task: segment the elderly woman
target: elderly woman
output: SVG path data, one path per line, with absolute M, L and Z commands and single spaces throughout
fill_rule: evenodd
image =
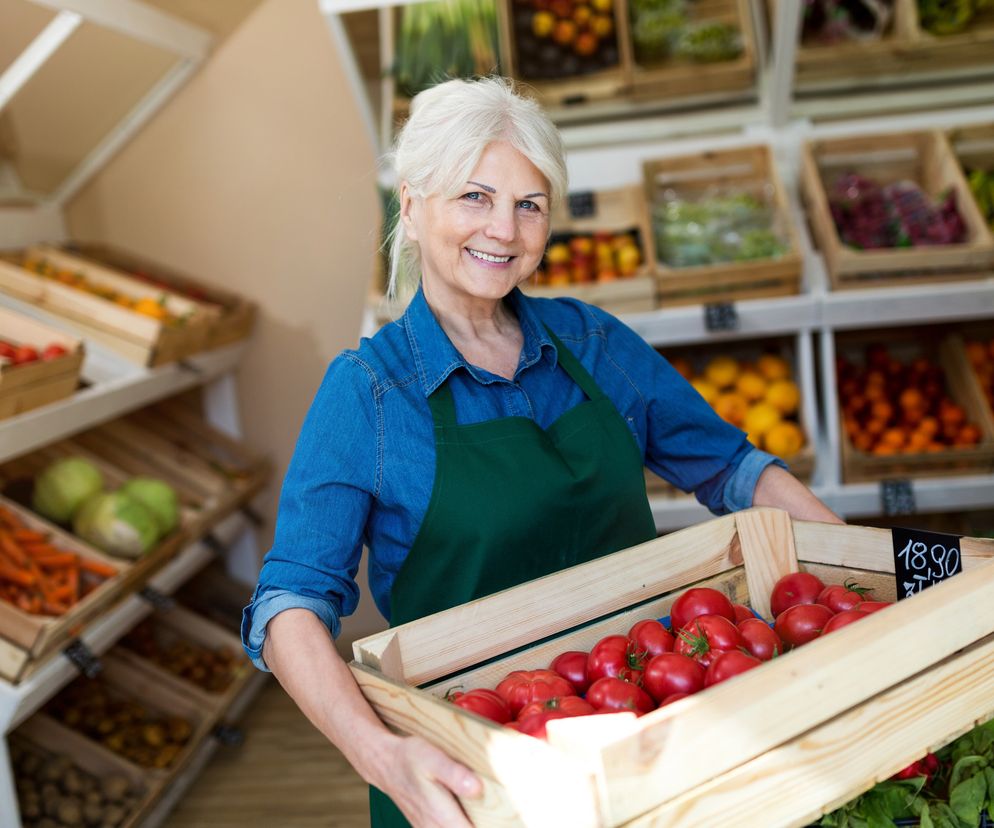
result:
M 774 458 L 751 447 L 743 433 L 722 421 L 666 361 L 617 318 L 579 301 L 531 299 L 517 289 L 538 268 L 550 233 L 549 210 L 567 191 L 561 136 L 536 104 L 516 94 L 505 80 L 446 82 L 419 95 L 396 144 L 400 216 L 392 247 L 391 291 L 405 280 L 418 288 L 403 317 L 332 361 L 303 427 L 283 488 L 274 542 L 242 626 L 246 649 L 259 668 L 271 670 L 309 718 L 375 789 L 371 801 L 374 826 L 468 826 L 455 797 L 479 795 L 479 779 L 425 741 L 391 734 L 366 703 L 331 640 L 358 603 L 356 576 L 363 544 L 369 548 L 369 581 L 374 601 L 391 624 L 399 624 L 656 537 L 642 474 L 645 465 L 720 514 L 754 505 L 777 505 L 800 519 L 839 521 Z

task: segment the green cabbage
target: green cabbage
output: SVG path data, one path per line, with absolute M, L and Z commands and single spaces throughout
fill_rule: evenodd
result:
M 151 549 L 159 538 L 158 526 L 155 518 L 146 506 L 132 497 L 119 491 L 99 493 L 86 500 L 76 513 L 73 520 L 73 531 L 81 538 L 105 552 L 122 557 L 137 558 Z
M 145 477 L 136 477 L 129 480 L 118 490 L 132 497 L 140 502 L 151 512 L 157 523 L 160 537 L 168 534 L 178 525 L 179 517 L 179 505 L 177 493 L 173 488 L 163 481 L 155 478 Z
M 104 484 L 103 477 L 99 469 L 87 460 L 77 457 L 68 457 L 56 461 L 47 466 L 35 480 L 32 503 L 33 509 L 43 516 L 57 523 L 68 524 L 78 507 L 91 496 L 102 491 Z

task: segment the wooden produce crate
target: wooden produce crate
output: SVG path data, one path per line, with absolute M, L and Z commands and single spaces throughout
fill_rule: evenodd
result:
M 391 728 L 425 737 L 481 776 L 484 798 L 461 803 L 476 826 L 695 826 L 725 823 L 732 812 L 737 826 L 803 825 L 838 801 L 845 801 L 968 727 L 994 707 L 994 584 L 989 566 L 994 550 L 992 541 L 963 538 L 963 574 L 735 679 L 636 719 L 631 713 L 558 720 L 548 726 L 548 744 L 477 717 L 443 700 L 447 688 L 493 686 L 511 670 L 546 667 L 560 651 L 590 648 L 600 637 L 625 631 L 637 619 L 664 616 L 679 593 L 690 584 L 713 586 L 768 617 L 770 588 L 781 575 L 804 568 L 833 583 L 852 577 L 894 598 L 894 551 L 889 531 L 791 521 L 785 511 L 754 509 L 720 518 L 357 641 L 351 669 L 366 699 Z M 936 622 L 953 608 L 963 624 L 951 629 Z M 802 777 L 808 784 L 786 787 L 782 779 Z M 696 819 L 695 808 L 709 811 L 711 819 Z M 720 804 L 710 801 L 715 788 L 722 790 Z
M 981 216 L 946 136 L 938 130 L 806 141 L 802 149 L 801 182 L 812 229 L 829 271 L 833 288 L 874 287 L 986 277 L 994 259 L 994 237 Z M 966 228 L 966 238 L 963 243 L 905 248 L 853 249 L 842 242 L 831 213 L 828 194 L 838 176 L 851 172 L 868 177 L 882 186 L 902 180 L 910 180 L 920 186 L 928 197 L 935 200 L 951 191 Z
M 125 779 L 131 785 L 131 792 L 128 796 L 129 807 L 125 808 L 123 821 L 114 824 L 122 828 L 135 828 L 151 803 L 153 792 L 143 771 L 100 745 L 85 739 L 44 716 L 35 716 L 28 720 L 10 735 L 11 752 L 16 756 L 23 752 L 34 755 L 48 768 L 58 759 L 68 760 L 78 770 L 101 781 L 114 777 Z M 22 820 L 31 818 L 25 811 L 25 799 L 22 794 L 18 799 Z M 23 777 L 18 772 L 19 762 L 13 761 L 15 782 L 20 783 Z M 61 786 L 63 779 L 48 780 L 57 786 Z
M 756 70 L 756 39 L 749 0 L 702 0 L 688 5 L 688 18 L 693 24 L 709 22 L 730 24 L 740 32 L 742 50 L 738 57 L 727 60 L 711 62 L 694 61 L 678 57 L 671 57 L 659 63 L 639 64 L 633 50 L 629 80 L 632 95 L 636 100 L 657 99 L 675 99 L 704 96 L 715 97 L 727 97 L 729 93 L 753 92 L 755 86 Z M 629 19 L 629 29 L 634 30 L 634 22 Z
M 66 251 L 93 262 L 125 272 L 129 277 L 138 279 L 154 287 L 164 289 L 202 305 L 210 306 L 213 311 L 209 317 L 208 330 L 204 348 L 212 349 L 248 338 L 251 334 L 256 320 L 257 308 L 255 304 L 234 293 L 198 280 L 149 261 L 128 251 L 102 244 L 72 242 Z
M 796 294 L 800 288 L 802 262 L 796 230 L 792 223 L 789 200 L 768 146 L 758 145 L 736 149 L 703 151 L 695 154 L 648 161 L 643 166 L 645 201 L 649 212 L 650 238 L 660 304 L 664 306 L 716 302 Z M 693 200 L 709 194 L 746 193 L 769 207 L 773 215 L 773 230 L 786 245 L 786 252 L 775 258 L 760 258 L 677 268 L 668 266 L 661 261 L 651 214 L 654 205 L 666 190 L 672 190 L 679 197 Z
M 948 137 L 955 154 L 969 182 L 970 172 L 979 170 L 986 172 L 989 177 L 994 176 L 994 123 L 979 126 L 959 128 L 949 132 Z M 994 230 L 994 216 L 989 211 L 985 218 L 990 229 Z M 978 202 L 978 208 L 983 216 L 983 211 Z
M 0 289 L 70 320 L 82 336 L 100 342 L 136 364 L 154 366 L 178 360 L 203 349 L 206 344 L 211 322 L 217 315 L 217 310 L 169 292 L 157 292 L 156 298 L 163 301 L 167 310 L 180 320 L 175 324 L 140 313 L 97 295 L 37 274 L 20 266 L 22 261 L 43 259 L 56 268 L 82 274 L 94 283 L 134 299 L 150 297 L 151 291 L 148 285 L 97 264 L 79 259 L 52 247 L 38 246 L 16 254 L 5 254 L 0 260 Z
M 28 529 L 42 532 L 50 536 L 51 543 L 59 549 L 117 570 L 117 575 L 103 580 L 93 577 L 96 587 L 61 616 L 30 614 L 5 600 L 0 600 L 0 676 L 14 683 L 26 677 L 37 663 L 68 643 L 70 639 L 124 595 L 133 577 L 132 568 L 129 562 L 110 558 L 4 497 L 0 497 L 0 506 L 12 513 Z
M 202 710 L 211 711 L 215 718 L 228 710 L 255 670 L 244 654 L 239 637 L 205 618 L 178 605 L 158 610 L 122 639 L 113 652 L 116 658 L 153 678 L 156 683 L 171 689 L 177 694 L 195 699 Z M 205 675 L 199 682 L 191 679 L 188 671 L 192 666 L 192 656 L 201 653 L 198 663 L 203 664 L 219 651 L 225 660 L 230 656 L 230 669 L 217 675 L 219 681 L 214 690 L 208 688 Z
M 522 9 L 515 0 L 497 0 L 500 53 L 502 71 L 507 75 L 525 83 L 546 107 L 573 106 L 587 102 L 616 98 L 627 90 L 629 64 L 631 59 L 628 26 L 627 8 L 625 0 L 613 0 L 612 12 L 614 23 L 613 44 L 617 53 L 617 62 L 609 67 L 585 74 L 555 79 L 541 79 L 527 76 L 519 48 L 518 37 L 523 30 L 515 26 L 515 14 Z M 613 41 L 609 36 L 605 42 Z
M 579 299 L 617 314 L 651 311 L 656 307 L 655 294 L 655 282 L 652 276 L 649 255 L 651 249 L 650 230 L 642 201 L 642 193 L 639 187 L 625 187 L 616 189 L 572 194 L 552 211 L 550 218 L 551 242 L 564 241 L 577 234 L 585 235 L 598 233 L 627 234 L 634 238 L 641 254 L 642 264 L 633 276 L 621 277 L 611 281 L 581 283 L 559 286 L 533 284 L 531 280 L 522 285 L 522 289 L 531 296 L 551 298 L 565 296 Z
M 13 416 L 72 395 L 78 386 L 81 366 L 84 358 L 84 346 L 79 340 L 29 317 L 0 306 L 0 338 L 10 343 L 35 347 L 41 354 L 49 344 L 61 345 L 68 352 L 55 358 L 17 365 L 0 358 L 0 419 Z
M 863 364 L 863 348 L 874 343 L 886 345 L 892 357 L 905 364 L 918 357 L 928 357 L 941 366 L 950 398 L 964 410 L 966 420 L 979 428 L 981 437 L 977 445 L 950 447 L 940 451 L 923 451 L 880 456 L 857 449 L 847 432 L 841 408 L 839 414 L 842 473 L 845 483 L 900 478 L 986 473 L 994 472 L 994 422 L 968 362 L 961 339 L 946 335 L 938 345 L 934 345 L 936 334 L 925 330 L 904 329 L 870 332 L 836 332 L 836 354 L 858 366 Z M 897 400 L 891 402 L 896 409 Z

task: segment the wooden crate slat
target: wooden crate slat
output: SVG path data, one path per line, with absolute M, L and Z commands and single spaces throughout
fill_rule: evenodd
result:
M 769 599 L 773 587 L 782 576 L 799 570 L 790 517 L 787 513 L 779 510 L 748 510 L 737 514 L 736 522 L 745 568 L 751 607 L 766 619 L 772 618 Z

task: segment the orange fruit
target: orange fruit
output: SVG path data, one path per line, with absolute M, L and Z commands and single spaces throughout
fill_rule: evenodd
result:
M 894 412 L 893 406 L 885 400 L 878 400 L 872 404 L 870 412 L 870 418 L 882 420 L 886 422 L 890 422 L 893 416 Z
M 968 423 L 962 426 L 955 440 L 956 445 L 965 446 L 973 445 L 980 442 L 981 436 L 980 430 L 977 426 Z
M 726 356 L 718 356 L 709 361 L 704 371 L 704 376 L 719 389 L 725 389 L 734 385 L 740 372 L 740 368 L 736 359 Z
M 745 415 L 743 425 L 744 430 L 751 434 L 765 435 L 772 428 L 781 421 L 781 414 L 777 409 L 767 403 L 757 403 L 749 408 Z
M 918 423 L 918 430 L 930 437 L 932 437 L 939 432 L 939 422 L 934 416 L 926 416 Z
M 685 379 L 690 382 L 694 375 L 694 371 L 692 366 L 689 361 L 685 358 L 677 356 L 670 359 L 669 361 L 672 367 Z
M 874 440 L 873 436 L 865 432 L 860 432 L 853 437 L 853 444 L 856 449 L 860 451 L 867 452 L 871 450 L 874 444 Z
M 887 422 L 879 419 L 871 419 L 867 421 L 865 428 L 865 432 L 869 434 L 875 438 L 880 436 L 887 428 Z
M 983 342 L 971 340 L 965 343 L 965 347 L 968 358 L 971 364 L 974 368 L 978 368 L 984 364 L 987 360 L 987 348 Z
M 903 430 L 899 428 L 889 428 L 880 435 L 880 443 L 889 445 L 895 448 L 900 448 L 904 446 L 906 442 L 906 436 Z
M 794 414 L 798 410 L 800 399 L 800 392 L 798 386 L 792 381 L 788 379 L 783 379 L 772 382 L 766 392 L 765 401 L 771 405 L 784 415 Z
M 719 390 L 714 384 L 707 380 L 702 378 L 694 378 L 689 382 L 692 386 L 704 399 L 707 403 L 713 407 L 720 394 Z
M 742 425 L 749 408 L 748 401 L 736 392 L 726 392 L 719 395 L 712 406 L 722 419 L 736 426 Z
M 789 421 L 781 421 L 772 427 L 764 436 L 764 446 L 767 451 L 781 458 L 786 458 L 796 454 L 801 450 L 805 442 L 803 433 L 797 424 Z
M 757 369 L 767 380 L 772 381 L 782 379 L 788 379 L 791 375 L 791 371 L 789 363 L 781 357 L 773 354 L 763 354 L 757 361 L 756 365 Z
M 891 456 L 897 454 L 899 450 L 897 447 L 884 443 L 877 443 L 872 450 L 872 454 L 879 456 Z
M 739 376 L 735 384 L 736 390 L 750 402 L 755 402 L 762 399 L 767 392 L 768 388 L 768 382 L 761 374 L 754 370 L 744 370 Z

